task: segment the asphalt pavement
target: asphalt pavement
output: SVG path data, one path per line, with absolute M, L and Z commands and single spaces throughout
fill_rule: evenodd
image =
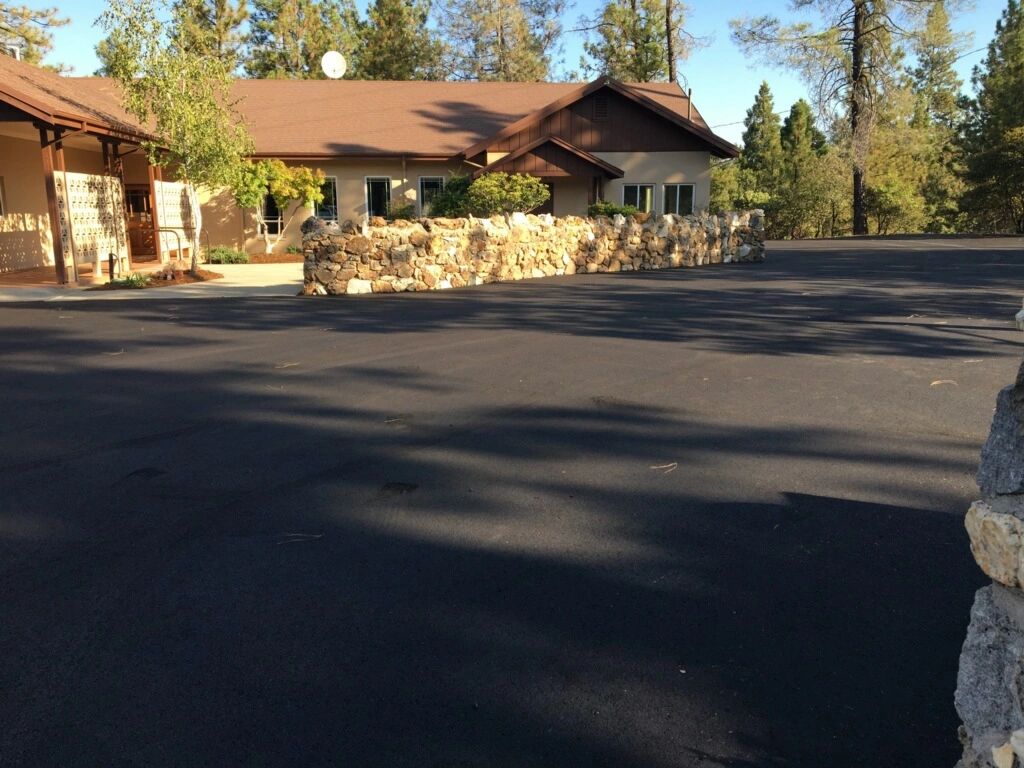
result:
M 543 279 L 453 291 L 366 297 L 53 302 L 0 306 L 0 766 L 350 766 L 430 768 L 567 767 L 952 766 L 959 754 L 952 694 L 973 592 L 985 583 L 969 553 L 962 515 L 977 492 L 972 478 L 998 389 L 1014 379 L 1024 338 L 1011 325 L 1024 293 L 1024 240 L 917 240 L 772 244 L 765 264 Z

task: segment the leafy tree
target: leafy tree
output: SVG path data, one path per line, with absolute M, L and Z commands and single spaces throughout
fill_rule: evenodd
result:
M 173 7 L 175 34 L 180 37 L 182 46 L 187 50 L 212 55 L 220 59 L 229 72 L 234 72 L 240 63 L 242 46 L 245 41 L 244 25 L 249 17 L 246 0 L 238 0 L 236 4 L 229 0 L 175 0 Z
M 444 9 L 445 27 L 450 60 L 448 67 L 455 79 L 493 81 L 541 81 L 547 79 L 561 31 L 557 21 L 564 7 L 564 0 L 449 0 Z
M 767 82 L 762 82 L 753 104 L 748 110 L 744 121 L 743 150 L 741 157 L 741 167 L 753 172 L 755 181 L 758 187 L 765 192 L 772 192 L 777 185 L 782 171 L 783 159 L 779 118 L 775 113 L 772 95 Z
M 258 223 L 260 232 L 264 239 L 266 252 L 271 253 L 282 235 L 287 229 L 300 206 L 293 204 L 298 203 L 310 207 L 323 200 L 322 187 L 325 177 L 322 171 L 302 166 L 288 166 L 278 159 L 240 163 L 231 184 L 233 196 L 239 207 L 250 210 Z M 270 233 L 264 214 L 264 203 L 268 195 L 272 197 L 278 209 L 286 216 L 277 234 Z
M 524 174 L 511 174 L 498 172 L 483 175 L 469 185 L 466 196 L 466 204 L 467 212 L 481 217 L 518 212 L 528 212 L 540 206 L 550 198 L 550 192 L 545 184 L 536 177 Z
M 324 79 L 320 64 L 323 54 L 330 50 L 337 50 L 350 57 L 356 48 L 361 25 L 353 0 L 254 0 L 249 24 L 250 32 L 244 68 L 249 77 L 293 79 Z
M 0 44 L 18 47 L 21 59 L 31 64 L 39 65 L 44 56 L 52 50 L 52 38 L 51 29 L 69 24 L 69 19 L 61 17 L 59 8 L 45 8 L 37 9 L 0 0 Z
M 444 45 L 428 27 L 429 5 L 425 0 L 376 0 L 368 9 L 367 19 L 362 28 L 354 65 L 354 76 L 360 79 L 375 80 L 434 80 L 443 78 Z
M 251 151 L 252 142 L 241 119 L 230 107 L 229 92 L 231 77 L 221 60 L 211 55 L 187 51 L 161 18 L 154 0 L 121 0 L 110 5 L 98 22 L 108 34 L 116 33 L 118 43 L 110 74 L 120 82 L 125 109 L 143 123 L 149 126 L 156 139 L 142 144 L 151 163 L 172 168 L 178 178 L 197 186 L 215 189 L 228 185 L 236 178 L 240 164 Z M 193 247 L 192 271 L 197 269 L 197 252 Z
M 620 80 L 639 82 L 662 81 L 676 81 L 679 62 L 686 59 L 697 40 L 685 31 L 685 22 L 688 6 L 677 0 L 608 0 L 596 18 L 583 20 L 585 31 L 596 32 L 596 37 L 584 43 L 584 50 L 591 61 L 582 61 L 582 66 L 591 73 L 603 73 Z
M 787 65 L 797 70 L 812 87 L 819 109 L 827 113 L 841 112 L 845 115 L 852 167 L 853 230 L 855 234 L 867 234 L 866 180 L 874 114 L 881 95 L 899 73 L 900 65 L 897 43 L 921 37 L 922 17 L 938 0 L 792 0 L 791 6 L 798 11 L 816 9 L 822 22 L 817 26 L 803 21 L 785 26 L 775 15 L 732 20 L 733 38 L 745 51 L 760 54 L 765 61 L 774 65 Z
M 977 93 L 976 99 L 970 103 L 965 135 L 965 147 L 967 151 L 967 178 L 972 186 L 965 197 L 964 204 L 971 212 L 977 224 L 985 229 L 1024 232 L 1024 96 L 1024 13 L 1019 0 L 1009 0 L 998 23 L 984 62 L 975 69 L 972 79 Z

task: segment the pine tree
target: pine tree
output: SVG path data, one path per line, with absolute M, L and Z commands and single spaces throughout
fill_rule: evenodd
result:
M 354 63 L 353 76 L 360 79 L 375 80 L 427 80 L 442 79 L 444 75 L 443 65 L 444 47 L 428 27 L 429 5 L 421 0 L 375 0 L 368 10 L 367 19 L 363 26 Z
M 823 153 L 826 147 L 826 137 L 816 126 L 811 106 L 807 101 L 801 99 L 792 105 L 789 115 L 785 118 L 780 133 L 781 142 L 784 158 L 783 164 L 788 177 L 792 179 L 799 178 L 801 171 L 814 157 Z
M 253 0 L 253 8 L 250 19 L 250 31 L 244 66 L 245 71 L 250 77 L 296 79 L 323 79 L 319 59 L 329 50 L 337 50 L 350 58 L 355 50 L 360 28 L 358 14 L 352 0 Z
M 450 59 L 449 68 L 455 78 L 469 80 L 512 81 L 541 81 L 547 79 L 560 34 L 560 27 L 552 21 L 558 18 L 564 5 L 563 0 L 531 0 L 525 3 L 514 0 L 450 0 L 444 11 L 446 35 Z
M 694 40 L 685 30 L 686 5 L 676 0 L 609 0 L 594 19 L 584 20 L 584 28 L 597 33 L 595 38 L 584 43 L 584 50 L 589 59 L 581 63 L 588 72 L 606 74 L 617 79 L 631 82 L 676 81 L 679 62 L 687 59 Z
M 39 65 L 43 58 L 52 48 L 52 36 L 50 30 L 68 24 L 70 19 L 60 17 L 58 8 L 34 9 L 24 5 L 17 5 L 0 0 L 0 43 L 6 48 L 17 48 L 21 59 L 31 64 Z M 4 49 L 0 55 L 7 53 Z
M 748 110 L 744 121 L 743 146 L 741 157 L 741 167 L 752 171 L 758 187 L 763 191 L 771 193 L 778 185 L 783 166 L 783 157 L 779 117 L 775 114 L 771 91 L 767 82 L 762 82 L 752 107 Z
M 866 195 L 868 166 L 875 112 L 886 89 L 900 74 L 899 43 L 913 41 L 922 34 L 921 15 L 940 0 L 792 0 L 794 10 L 817 9 L 822 22 L 817 27 L 807 22 L 784 25 L 775 15 L 732 20 L 733 38 L 746 52 L 757 52 L 770 64 L 791 67 L 799 72 L 813 89 L 818 107 L 822 112 L 844 110 L 852 171 L 853 232 L 866 235 L 868 228 Z
M 237 5 L 229 0 L 176 0 L 172 7 L 173 23 L 172 33 L 181 39 L 183 49 L 192 52 L 213 55 L 221 61 L 229 72 L 233 72 L 240 64 L 241 48 L 245 40 L 243 26 L 249 16 L 245 0 L 238 0 Z
M 920 35 L 915 39 L 913 48 L 917 64 L 910 72 L 914 87 L 921 101 L 921 107 L 929 119 L 952 128 L 959 119 L 960 113 L 958 104 L 962 83 L 953 66 L 959 54 L 957 38 L 951 30 L 949 17 L 944 2 L 939 1 L 931 7 Z
M 1009 229 L 1024 234 L 1024 97 L 1024 15 L 1019 0 L 1008 0 L 1008 4 L 996 26 L 995 37 L 990 43 L 985 61 L 975 69 L 972 79 L 978 96 L 970 105 L 965 141 L 968 171 L 967 177 L 972 186 L 965 201 L 978 223 L 987 229 L 1002 230 Z

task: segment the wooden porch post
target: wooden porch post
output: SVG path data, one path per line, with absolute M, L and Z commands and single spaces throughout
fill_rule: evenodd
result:
M 62 286 L 68 282 L 66 271 L 65 256 L 61 232 L 59 207 L 57 201 L 53 148 L 49 142 L 48 131 L 44 126 L 39 126 L 44 183 L 46 195 L 55 263 L 56 282 Z M 55 129 L 55 136 L 59 137 L 61 129 Z
M 161 238 L 159 231 L 158 207 L 156 181 L 160 178 L 160 169 L 147 161 L 147 169 L 149 181 L 151 204 L 151 214 L 153 229 L 155 254 L 158 263 L 163 263 L 163 258 Z

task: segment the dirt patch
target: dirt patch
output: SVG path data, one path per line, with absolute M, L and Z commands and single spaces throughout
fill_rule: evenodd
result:
M 255 264 L 294 263 L 302 263 L 304 259 L 303 253 L 276 253 L 264 254 L 255 254 L 250 257 L 250 263 Z
M 222 274 L 200 268 L 195 275 L 187 271 L 173 272 L 171 279 L 164 279 L 164 273 L 145 274 L 141 278 L 127 277 L 85 289 L 91 291 L 116 290 L 135 290 L 148 288 L 167 287 L 207 281 L 223 278 Z

